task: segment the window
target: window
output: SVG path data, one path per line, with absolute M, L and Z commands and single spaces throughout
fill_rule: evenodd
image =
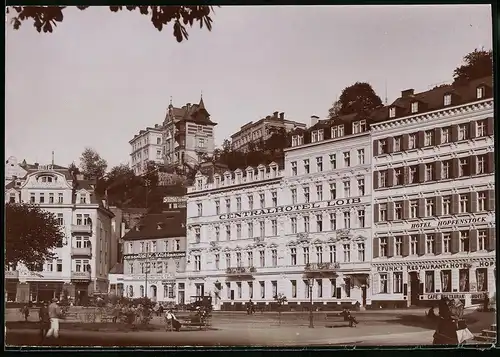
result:
M 425 181 L 431 181 L 434 179 L 433 176 L 433 163 L 427 163 L 429 164 L 425 164 L 425 173 L 424 171 L 425 177 Z
M 304 264 L 309 264 L 309 247 L 303 247 L 303 260 Z
M 409 205 L 410 210 L 409 215 L 410 217 L 408 218 L 417 218 L 418 214 L 418 200 L 410 200 Z
M 201 240 L 201 232 L 199 227 L 195 227 L 195 239 L 196 243 L 199 243 Z M 142 245 L 144 243 L 141 243 L 141 247 Z
M 82 246 L 83 238 L 81 237 L 75 237 L 76 243 L 76 248 L 82 248 Z
M 162 155 L 162 151 L 160 150 L 156 150 L 156 157 L 157 159 L 161 159 Z
M 277 191 L 273 191 L 271 192 L 272 202 L 272 207 L 277 207 L 278 202 L 277 197 Z
M 383 257 L 387 257 L 388 253 L 388 238 L 386 237 L 381 237 L 380 240 L 379 244 L 380 250 L 380 256 Z
M 319 130 L 316 130 L 311 132 L 311 142 L 313 143 L 318 141 L 318 138 Z
M 321 157 L 317 157 L 316 160 L 317 172 L 322 172 L 323 170 L 323 163 L 322 159 L 324 158 Z
M 331 182 L 330 185 L 330 200 L 332 200 L 336 199 L 336 184 L 335 182 Z
M 403 204 L 400 202 L 396 202 L 394 205 L 394 219 L 397 220 L 402 220 L 403 218 Z
M 486 192 L 479 192 L 478 194 L 477 207 L 477 211 L 482 212 L 482 211 L 486 211 Z
M 57 216 L 57 224 L 61 226 L 65 225 L 64 224 L 64 220 L 63 215 L 62 213 L 58 213 Z
M 241 233 L 242 227 L 240 223 L 238 223 L 237 225 L 236 223 L 237 233 L 237 239 L 241 239 Z
M 203 214 L 203 210 L 202 203 L 197 203 L 197 208 L 198 216 L 202 216 Z
M 265 208 L 265 195 L 264 193 L 260 193 L 259 196 L 259 200 L 260 208 Z
M 350 262 L 351 260 L 351 249 L 350 244 L 344 244 L 343 247 L 344 258 L 344 262 Z
M 434 131 L 432 130 L 426 130 L 424 134 L 424 146 L 433 146 L 434 144 Z
M 379 204 L 379 221 L 384 222 L 385 220 L 386 222 L 388 217 L 387 212 L 387 204 Z
M 49 203 L 53 204 L 54 202 L 54 193 L 49 193 Z
M 403 241 L 402 237 L 395 237 L 394 244 L 395 252 L 395 256 L 402 256 L 402 247 Z
M 486 230 L 479 230 L 478 233 L 477 240 L 478 238 L 477 246 L 477 250 L 481 251 L 486 250 L 487 246 L 487 234 Z
M 382 187 L 387 187 L 387 170 L 382 170 L 384 171 L 379 171 L 378 179 L 379 183 L 379 187 L 384 188 Z
M 294 188 L 291 189 L 292 205 L 295 205 L 297 202 L 297 190 Z
M 227 268 L 231 267 L 231 255 L 230 253 L 226 253 L 225 255 L 226 265 Z
M 485 120 L 481 120 L 476 122 L 476 135 L 477 137 L 481 137 L 486 136 L 486 122 Z
M 39 201 L 41 204 L 45 202 L 45 197 L 44 193 L 40 193 Z
M 307 203 L 309 203 L 310 200 L 309 187 L 303 187 L 304 198 L 304 202 Z
M 323 261 L 323 251 L 322 246 L 316 246 L 316 262 L 318 263 L 322 263 Z
M 331 129 L 331 138 L 343 137 L 342 136 L 344 135 L 344 125 L 336 125 L 338 126 L 333 126 Z
M 364 196 L 365 194 L 365 180 L 363 179 L 359 179 L 357 180 L 358 190 L 358 195 L 360 196 Z
M 61 259 L 57 259 L 56 264 L 56 271 L 58 272 L 62 272 L 62 261 Z
M 402 151 L 401 150 L 401 144 L 402 140 L 401 136 L 397 136 L 399 137 L 394 137 L 393 147 L 393 151 L 396 152 Z
M 330 163 L 330 169 L 336 169 L 336 154 L 331 154 L 329 155 Z
M 444 95 L 444 106 L 448 106 L 451 105 L 451 101 L 452 97 L 451 94 L 448 94 Z
M 425 209 L 426 217 L 429 217 L 434 216 L 435 212 L 434 201 L 434 199 L 430 198 L 429 199 L 425 199 Z
M 248 195 L 248 205 L 250 210 L 253 210 L 253 195 Z
M 390 109 L 389 107 L 389 118 L 395 118 L 396 114 L 396 109 L 395 107 L 391 107 Z
M 260 283 L 260 287 L 261 299 L 265 299 L 265 282 L 263 281 L 258 282 Z
M 316 222 L 317 226 L 316 231 L 318 232 L 322 232 L 323 230 L 322 214 L 317 214 L 316 217 Z
M 276 236 L 278 235 L 277 220 L 271 220 L 272 230 L 272 236 Z
M 293 266 L 297 265 L 297 253 L 296 248 L 291 248 L 290 251 L 291 265 Z
M 265 252 L 264 250 L 260 250 L 259 253 L 259 257 L 260 267 L 265 267 Z
M 297 281 L 295 280 L 291 280 L 292 290 L 292 298 L 297 298 Z
M 441 179 L 449 179 L 450 177 L 450 162 L 448 161 L 443 161 L 441 165 Z
M 476 169 L 476 173 L 479 174 L 484 174 L 486 171 L 486 155 L 479 155 L 478 157 L 477 155 Z
M 394 184 L 395 186 L 402 185 L 403 183 L 403 169 L 401 168 L 395 168 L 394 171 Z
M 401 272 L 394 272 L 393 275 L 393 285 L 394 283 L 393 292 L 395 293 L 399 293 L 399 294 L 403 293 L 403 273 Z
M 237 267 L 242 267 L 242 253 L 240 252 L 236 252 Z
M 254 223 L 250 222 L 248 224 L 248 238 L 253 238 L 254 236 L 253 228 L 253 224 Z
M 463 195 L 459 195 L 459 213 L 467 213 L 468 209 L 468 198 L 466 194 L 461 194 Z
M 462 292 L 468 292 L 469 290 L 469 269 L 460 269 L 459 272 L 459 291 Z
M 416 147 L 416 134 L 409 134 L 408 141 L 408 149 L 415 149 Z
M 358 261 L 360 262 L 364 262 L 365 260 L 365 244 L 363 243 L 358 243 L 357 245 L 358 257 Z
M 450 292 L 452 291 L 451 276 L 451 270 L 442 270 L 441 273 L 441 286 L 442 292 Z
M 435 242 L 435 239 L 433 234 L 426 234 L 425 236 L 426 250 L 426 254 L 434 254 L 435 252 L 434 246 Z
M 460 231 L 460 235 L 459 233 L 460 239 L 460 252 L 468 252 L 469 250 L 469 231 Z
M 195 255 L 194 258 L 195 267 L 194 267 L 195 269 L 193 270 L 197 271 L 201 271 L 201 256 L 199 255 Z
M 358 210 L 358 227 L 360 228 L 364 228 L 365 226 L 365 211 L 363 210 Z
M 344 167 L 350 167 L 350 152 L 345 152 L 343 153 L 344 161 Z
M 295 161 L 291 162 L 292 177 L 293 176 L 297 176 L 297 163 L 298 162 Z
M 365 131 L 366 129 L 366 121 L 364 120 L 360 120 L 362 121 L 356 121 L 352 123 L 353 134 L 361 133 Z
M 334 245 L 330 245 L 329 248 L 329 259 L 330 263 L 333 263 L 337 261 L 336 252 L 336 246 Z
M 418 253 L 418 236 L 414 235 L 411 235 L 410 238 L 410 255 L 417 255 Z
M 330 213 L 330 230 L 336 230 L 336 213 Z
M 203 138 L 199 138 L 198 141 L 198 147 L 200 148 L 204 148 L 205 146 L 205 139 Z
M 418 179 L 418 173 L 417 175 L 418 169 L 416 165 L 409 167 L 409 183 L 412 184 L 417 183 Z
M 350 181 L 345 181 L 343 182 L 344 188 L 344 198 L 347 198 L 351 196 L 350 185 Z
M 219 215 L 220 213 L 220 202 L 221 201 L 217 200 L 215 202 L 215 211 L 216 215 Z
M 448 127 L 441 129 L 441 144 L 445 144 L 450 142 L 451 135 L 450 128 Z
M 241 198 L 242 197 L 238 196 L 236 198 L 236 203 L 237 207 L 236 208 L 237 212 L 241 212 L 242 208 L 242 205 Z
M 278 287 L 277 286 L 277 281 L 271 281 L 272 289 L 272 294 L 273 298 L 277 296 Z
M 309 216 L 305 215 L 303 216 L 304 228 L 304 232 L 309 232 L 310 230 L 310 220 Z
M 388 277 L 387 273 L 381 273 L 379 274 L 380 278 L 380 293 L 388 293 Z
M 363 149 L 358 149 L 357 152 L 358 160 L 358 164 L 360 165 L 364 165 L 365 163 L 365 150 Z
M 479 87 L 476 89 L 476 93 L 477 99 L 482 99 L 485 95 L 485 88 L 483 87 Z
M 443 241 L 443 253 L 450 253 L 451 251 L 451 234 L 449 233 L 443 233 L 442 237 Z
M 230 199 L 226 199 L 226 213 L 229 213 L 231 210 L 231 203 Z
M 305 174 L 309 174 L 310 172 L 310 170 L 309 159 L 304 159 L 303 162 L 304 170 Z
M 225 226 L 226 234 L 226 240 L 231 240 L 231 228 L 230 224 L 229 224 Z
M 293 135 L 292 138 L 292 147 L 298 146 L 299 144 L 299 136 L 297 135 Z
M 411 113 L 417 113 L 418 111 L 418 102 L 412 102 L 411 105 Z
M 461 124 L 459 125 L 458 126 L 458 140 L 467 140 L 468 138 L 468 126 L 465 124 Z
M 295 217 L 291 217 L 291 230 L 292 234 L 296 234 L 297 232 L 297 218 Z
M 378 148 L 379 154 L 386 154 L 387 152 L 387 139 L 382 139 L 378 141 Z
M 253 267 L 254 266 L 253 259 L 253 253 L 252 251 L 248 251 L 247 253 L 248 265 L 249 267 Z
M 316 186 L 316 189 L 317 201 L 322 201 L 323 199 L 323 188 L 322 184 L 320 184 Z
M 343 216 L 344 214 L 344 227 L 345 229 L 349 229 L 351 228 L 350 221 L 350 212 L 348 211 L 344 211 Z
M 76 260 L 75 263 L 75 271 L 77 272 L 81 272 L 82 270 L 82 261 L 80 260 Z
M 15 203 L 16 201 L 16 194 L 10 194 L 9 201 L 11 203 Z
M 259 224 L 260 237 L 265 237 L 265 221 L 260 221 Z

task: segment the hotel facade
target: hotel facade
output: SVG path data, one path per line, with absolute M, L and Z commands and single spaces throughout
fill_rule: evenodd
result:
M 415 94 L 413 90 L 404 91 L 399 99 L 386 109 L 388 120 L 372 125 L 373 165 L 373 198 L 374 208 L 372 278 L 372 299 L 374 304 L 382 306 L 407 306 L 434 303 L 444 295 L 464 301 L 466 305 L 477 303 L 484 298 L 486 292 L 491 298 L 496 290 L 496 259 L 494 157 L 492 77 L 473 81 L 465 85 L 439 87 L 427 92 Z

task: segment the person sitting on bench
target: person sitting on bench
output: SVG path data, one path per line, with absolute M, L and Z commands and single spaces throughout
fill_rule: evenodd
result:
M 168 310 L 167 310 L 165 318 L 168 325 L 169 326 L 170 326 L 178 332 L 180 329 L 182 325 L 177 319 L 175 315 L 173 313 L 171 309 L 170 309 Z
M 349 310 L 347 310 L 347 318 L 349 322 L 349 327 L 357 327 L 355 326 L 359 323 L 358 322 L 354 316 L 353 316 Z

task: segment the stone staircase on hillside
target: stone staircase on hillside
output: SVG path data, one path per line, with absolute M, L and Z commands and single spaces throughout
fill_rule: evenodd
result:
M 483 329 L 480 335 L 476 335 L 475 340 L 477 341 L 481 341 L 495 344 L 497 341 L 497 326 L 496 324 L 492 324 L 489 329 Z

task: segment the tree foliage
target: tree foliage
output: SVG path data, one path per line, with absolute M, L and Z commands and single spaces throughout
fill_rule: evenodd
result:
M 378 95 L 375 92 L 369 83 L 363 82 L 357 82 L 354 84 L 345 88 L 344 89 L 341 95 L 329 111 L 329 118 L 332 119 L 337 116 L 341 115 L 358 114 L 362 114 L 367 113 L 383 104 L 382 101 Z
M 487 51 L 483 48 L 480 50 L 476 49 L 472 52 L 464 56 L 463 60 L 464 64 L 460 66 L 455 69 L 453 74 L 455 83 L 460 83 L 492 75 L 493 71 L 492 50 Z
M 113 12 L 119 12 L 125 8 L 129 11 L 138 11 L 142 15 L 149 16 L 151 22 L 156 29 L 160 32 L 168 24 L 173 23 L 173 34 L 178 43 L 188 39 L 187 24 L 191 27 L 198 22 L 202 29 L 204 25 L 210 32 L 212 28 L 212 20 L 211 15 L 214 11 L 212 6 L 110 6 L 109 9 Z M 23 22 L 30 21 L 38 32 L 51 33 L 56 25 L 64 20 L 63 12 L 68 6 L 13 6 L 7 8 L 7 13 L 11 12 L 15 13 L 10 22 L 15 30 L 19 29 Z M 80 10 L 85 10 L 90 6 L 76 6 Z
M 10 264 L 22 263 L 32 269 L 36 265 L 41 265 L 47 261 L 54 259 L 53 249 L 61 245 L 64 239 L 64 234 L 61 230 L 54 215 L 50 212 L 44 211 L 38 206 L 26 204 L 22 204 L 6 203 L 5 208 L 6 238 L 5 251 L 5 263 Z
M 94 178 L 99 179 L 103 177 L 106 171 L 107 167 L 107 161 L 102 158 L 94 149 L 86 147 L 80 158 L 80 168 L 82 173 L 86 179 L 92 179 Z

